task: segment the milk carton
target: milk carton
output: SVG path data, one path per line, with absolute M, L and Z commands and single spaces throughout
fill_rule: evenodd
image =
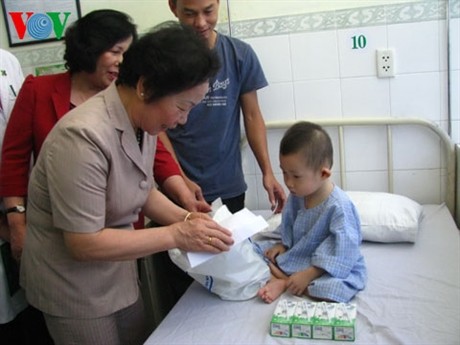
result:
M 320 302 L 316 304 L 315 314 L 314 312 L 312 327 L 312 339 L 318 339 L 333 340 L 333 319 L 335 312 L 335 303 Z
M 278 337 L 291 337 L 291 327 L 292 317 L 294 313 L 296 305 L 295 301 L 285 299 L 281 299 L 276 306 L 275 311 L 272 317 L 270 325 L 270 335 Z
M 355 341 L 355 324 L 357 312 L 357 308 L 355 304 L 351 304 L 337 303 L 335 310 L 335 314 L 333 319 L 334 327 L 334 340 L 345 341 Z
M 304 300 L 297 302 L 297 303 L 292 319 L 292 325 L 291 329 L 292 337 L 303 338 L 309 339 L 312 338 L 312 331 L 313 317 L 315 313 L 316 303 Z

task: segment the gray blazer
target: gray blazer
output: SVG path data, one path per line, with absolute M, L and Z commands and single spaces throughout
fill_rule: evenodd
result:
M 136 265 L 135 261 L 89 262 L 76 261 L 70 255 L 63 241 L 63 231 L 86 233 L 96 232 L 106 227 L 116 228 L 122 231 L 134 231 L 131 224 L 136 221 L 151 189 L 155 187 L 153 180 L 153 162 L 157 138 L 144 133 L 144 144 L 141 152 L 131 123 L 118 95 L 116 88 L 113 84 L 108 88 L 73 110 L 58 122 L 45 141 L 30 178 L 27 211 L 27 234 L 21 266 L 21 284 L 25 289 L 29 303 L 46 313 L 59 317 L 92 318 L 107 315 L 133 304 L 137 300 L 139 291 Z

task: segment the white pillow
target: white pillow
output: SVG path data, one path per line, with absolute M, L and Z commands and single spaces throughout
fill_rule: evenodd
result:
M 378 242 L 415 242 L 417 237 L 420 216 L 422 211 L 422 206 L 416 202 L 407 197 L 395 194 L 376 192 L 362 192 L 348 191 L 347 193 L 355 205 L 361 220 L 363 240 Z

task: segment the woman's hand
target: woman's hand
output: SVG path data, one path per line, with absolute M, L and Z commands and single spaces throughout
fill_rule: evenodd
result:
M 230 231 L 220 226 L 206 214 L 194 212 L 187 215 L 187 222 L 182 215 L 182 220 L 167 226 L 137 230 L 106 228 L 96 231 L 84 231 L 80 232 L 68 231 L 63 231 L 64 241 L 70 253 L 75 260 L 82 261 L 108 261 L 131 260 L 174 248 L 178 248 L 187 251 L 218 253 L 229 250 L 234 242 Z M 182 213 L 184 210 L 179 209 Z
M 185 176 L 183 176 L 184 179 L 187 186 L 191 192 L 193 194 L 196 207 L 196 210 L 202 212 L 209 212 L 212 210 L 210 205 L 208 204 L 204 198 L 201 187 L 196 183 Z
M 26 231 L 26 215 L 23 213 L 11 213 L 7 215 L 9 227 L 10 240 L 12 255 L 15 260 L 19 262 L 21 257 L 25 241 Z
M 232 238 L 232 233 L 228 230 L 222 227 L 208 217 L 204 217 L 203 214 L 193 213 L 192 214 L 187 221 L 177 223 L 172 225 L 173 236 L 178 248 L 186 251 L 199 252 L 201 251 L 213 253 L 219 253 L 223 251 L 228 251 L 234 242 Z M 197 219 L 194 215 L 198 215 Z
M 209 212 L 212 210 L 211 207 L 204 199 L 201 192 L 201 188 L 197 184 L 193 184 L 193 190 L 190 184 L 187 184 L 185 179 L 180 175 L 172 175 L 166 179 L 163 183 L 161 187 L 161 191 L 179 205 L 188 211 Z M 188 180 L 190 183 L 194 183 L 192 181 Z
M 212 217 L 207 213 L 200 212 L 196 212 L 192 211 L 187 214 L 184 220 L 184 221 L 188 221 L 196 219 L 204 219 L 211 220 L 212 222 Z
M 185 209 L 191 211 L 201 212 L 205 213 L 207 212 L 211 212 L 212 210 L 211 206 L 205 201 L 203 200 L 198 200 L 188 189 L 187 191 L 189 192 L 185 192 L 180 195 L 180 199 L 179 204 L 180 205 Z

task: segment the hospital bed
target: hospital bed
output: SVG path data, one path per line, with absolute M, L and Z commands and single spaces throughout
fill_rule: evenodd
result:
M 417 119 L 380 118 L 376 119 L 334 119 L 313 121 L 325 126 L 334 140 L 336 169 L 333 173 L 337 184 L 347 191 L 364 191 L 365 198 L 359 200 L 361 210 L 366 210 L 366 198 L 376 196 L 380 192 L 387 194 L 405 195 L 408 205 L 419 205 L 417 216 L 417 231 L 410 242 L 394 240 L 363 241 L 362 250 L 368 269 L 368 282 L 366 288 L 351 301 L 357 305 L 356 334 L 355 344 L 460 344 L 460 243 L 459 231 L 454 220 L 455 206 L 455 147 L 445 133 L 432 123 Z M 271 337 L 269 333 L 270 321 L 277 303 L 266 304 L 257 298 L 244 301 L 225 301 L 194 282 L 175 306 L 149 337 L 145 344 L 326 344 L 339 344 L 339 341 Z M 351 171 L 346 158 L 355 155 L 366 156 L 375 143 L 364 142 L 360 150 L 351 153 L 347 141 L 360 138 L 359 131 L 374 131 L 378 145 L 385 145 L 386 157 L 379 157 L 385 160 L 385 186 L 378 182 L 378 189 L 374 186 L 360 186 L 350 178 L 357 171 Z M 424 172 L 397 163 L 401 152 L 409 153 L 415 145 L 419 147 L 414 150 L 424 157 L 428 151 L 437 152 L 437 166 L 428 166 Z M 408 192 L 407 184 L 420 173 L 429 176 L 430 183 L 439 188 L 432 188 L 428 185 L 420 185 L 421 192 Z M 290 123 L 267 123 L 268 131 L 281 134 Z M 296 299 L 300 298 L 285 293 L 279 298 Z M 269 212 L 262 210 L 253 210 L 269 218 Z M 411 133 L 412 140 L 403 140 L 406 133 Z M 374 171 L 360 167 L 366 174 Z M 434 191 L 427 196 L 426 190 Z M 396 210 L 401 209 L 396 202 Z

